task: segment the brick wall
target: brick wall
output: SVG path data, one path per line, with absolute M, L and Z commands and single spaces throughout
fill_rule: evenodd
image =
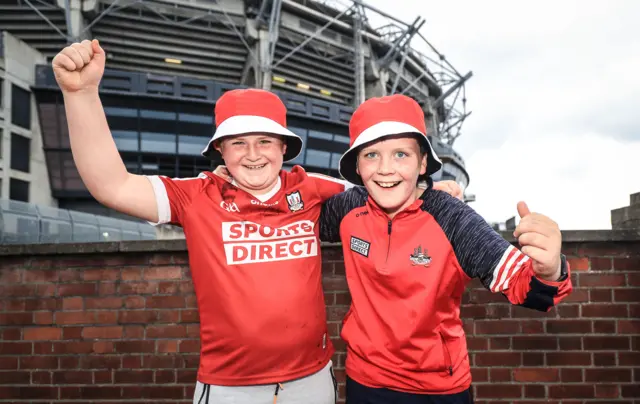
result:
M 119 403 L 164 402 L 190 403 L 198 364 L 198 317 L 183 243 L 171 241 L 47 246 L 0 246 L 0 402 L 31 403 Z M 602 232 L 564 232 L 564 250 L 573 266 L 574 293 L 569 300 L 547 314 L 509 306 L 501 295 L 492 295 L 474 281 L 465 295 L 462 313 L 468 337 L 477 403 L 640 403 L 640 234 L 633 231 L 606 231 Z M 324 283 L 330 329 L 339 352 L 334 357 L 342 398 L 344 394 L 344 344 L 338 338 L 340 323 L 350 303 L 339 246 L 324 246 Z

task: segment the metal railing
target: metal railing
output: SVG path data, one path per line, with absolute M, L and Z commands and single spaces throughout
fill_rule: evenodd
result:
M 149 224 L 74 211 L 43 206 L 18 201 L 2 199 L 0 203 L 0 244 L 28 244 L 51 243 L 98 242 L 136 240 L 154 240 L 158 238 L 155 228 Z

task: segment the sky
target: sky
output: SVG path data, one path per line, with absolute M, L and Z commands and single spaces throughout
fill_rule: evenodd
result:
M 416 0 L 394 0 L 392 11 L 387 0 L 367 0 L 371 4 L 405 21 L 412 21 L 418 13 L 427 20 L 420 32 L 463 74 L 472 70 L 473 76 L 466 85 L 467 109 L 473 112 L 463 125 L 461 137 L 455 141 L 454 147 L 464 158 L 471 180 L 467 191 L 477 197 L 470 205 L 489 222 L 502 222 L 517 214 L 516 204 L 523 199 L 532 211 L 550 216 L 564 230 L 611 229 L 610 210 L 629 205 L 629 195 L 640 190 L 640 0 L 615 0 L 608 2 L 565 0 L 526 2 L 502 0 L 473 0 L 421 1 L 416 11 Z

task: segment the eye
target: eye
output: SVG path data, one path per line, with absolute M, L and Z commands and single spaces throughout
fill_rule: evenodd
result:
M 269 139 L 262 139 L 261 141 L 260 139 L 260 144 L 269 144 L 273 142 Z
M 364 157 L 369 159 L 377 157 L 377 152 L 372 152 L 374 151 L 365 153 Z
M 395 157 L 398 158 L 403 158 L 408 156 L 408 154 L 402 151 L 399 151 L 395 153 Z
M 237 140 L 239 141 L 234 141 L 233 140 L 232 145 L 236 146 L 241 145 L 245 144 L 243 143 L 245 142 L 241 141 Z

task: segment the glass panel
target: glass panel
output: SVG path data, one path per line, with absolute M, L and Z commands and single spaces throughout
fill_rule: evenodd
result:
M 134 131 L 114 130 L 112 133 L 114 140 L 119 151 L 138 151 L 138 133 Z
M 204 115 L 184 113 L 179 113 L 179 120 L 181 121 L 192 122 L 198 123 L 213 124 L 213 116 L 211 115 Z
M 338 135 L 334 135 L 334 139 L 336 142 L 343 143 L 348 145 L 350 142 L 350 140 L 348 136 Z
M 188 155 L 199 156 L 209 140 L 210 139 L 200 136 L 179 135 L 178 140 L 178 154 L 184 155 Z
M 108 107 L 104 107 L 105 114 L 108 116 L 114 116 L 133 117 L 137 117 L 137 113 L 138 113 L 137 109 L 117 107 L 110 107 L 106 106 Z
M 168 120 L 175 120 L 176 118 L 176 113 L 174 112 L 163 111 L 151 110 L 141 109 L 140 112 L 140 116 L 143 118 L 157 119 Z
M 329 167 L 330 163 L 331 153 L 312 149 L 307 149 L 306 156 L 305 164 L 310 166 L 323 167 Z
M 176 135 L 163 133 L 141 132 L 141 151 L 145 152 L 168 153 L 172 154 L 176 153 Z
M 331 156 L 331 168 L 337 170 L 339 169 L 339 162 L 342 155 L 343 154 L 337 153 L 332 153 Z
M 14 84 L 12 86 L 12 123 L 26 129 L 31 129 L 31 99 L 30 94 L 31 93 Z
M 311 130 L 309 130 L 309 137 L 318 138 L 320 139 L 331 140 L 333 139 L 333 135 L 330 133 L 323 132 Z

